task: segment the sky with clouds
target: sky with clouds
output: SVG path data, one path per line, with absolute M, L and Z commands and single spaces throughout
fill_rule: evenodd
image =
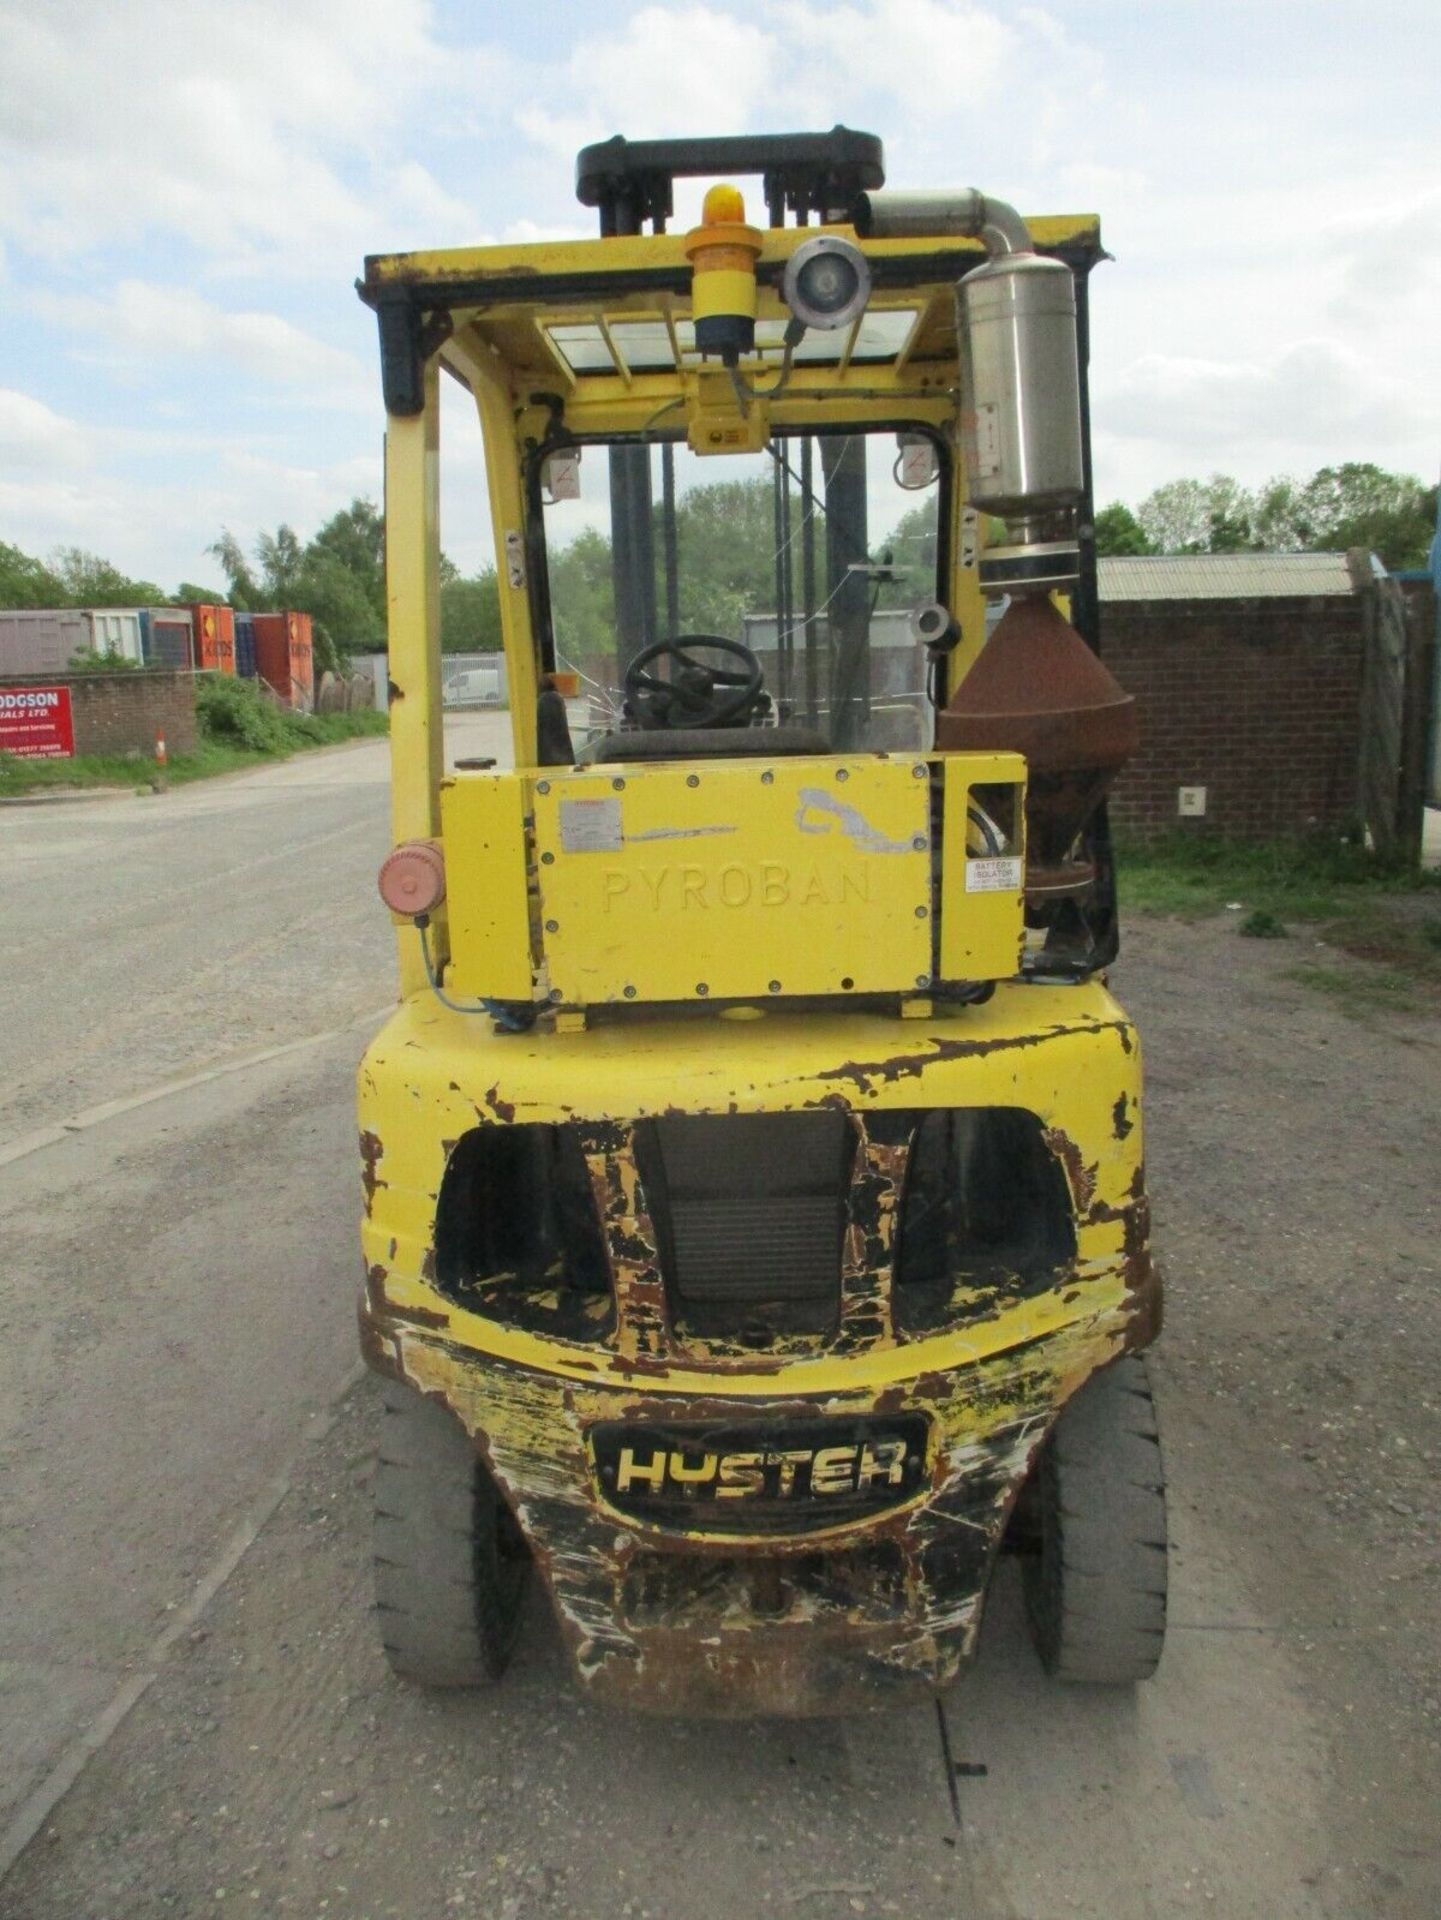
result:
M 972 0 L 680 0 L 680 4 L 366 0 L 0 0 L 0 539 L 36 553 L 79 544 L 163 585 L 217 578 L 206 548 L 224 526 L 243 538 L 287 520 L 306 536 L 356 492 L 379 497 L 382 425 L 372 319 L 351 290 L 366 252 L 590 233 L 590 217 L 572 199 L 574 150 L 593 138 L 860 126 L 884 136 L 890 186 L 979 186 L 1032 212 L 1099 211 L 1114 260 L 1093 279 L 1093 402 L 1098 498 L 1136 500 L 1166 478 L 1224 470 L 1249 483 L 1354 458 L 1434 479 L 1441 454 L 1441 100 L 1434 8 L 1417 0 L 1128 0 L 1058 0 L 1050 6 L 972 4 Z M 486 558 L 473 453 L 444 531 L 447 550 L 467 568 Z

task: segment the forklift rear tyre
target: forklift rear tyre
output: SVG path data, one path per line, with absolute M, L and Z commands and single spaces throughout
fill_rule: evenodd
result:
M 1127 1356 L 1091 1378 L 1067 1405 L 1048 1440 L 1037 1469 L 1036 1500 L 1040 1549 L 1025 1562 L 1024 1583 L 1031 1634 L 1044 1668 L 1056 1677 L 1073 1682 L 1126 1686 L 1152 1675 L 1162 1653 L 1166 1618 L 1167 1542 L 1164 1476 L 1156 1416 L 1145 1363 L 1139 1356 Z
M 403 1678 L 433 1687 L 478 1687 L 496 1682 L 507 1663 L 517 1630 L 529 1562 L 522 1535 L 468 1436 L 450 1411 L 401 1384 L 387 1381 L 374 1495 L 374 1559 L 376 1599 L 384 1648 L 391 1668 Z

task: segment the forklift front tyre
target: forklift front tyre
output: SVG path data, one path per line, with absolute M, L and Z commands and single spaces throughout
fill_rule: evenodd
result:
M 386 1656 L 393 1671 L 406 1680 L 437 1688 L 479 1687 L 497 1682 L 508 1661 L 518 1628 L 529 1560 L 520 1530 L 466 1433 L 451 1412 L 400 1383 L 386 1381 L 378 1463 L 374 1483 L 373 1547 L 376 1602 Z
M 1031 1636 L 1045 1670 L 1062 1680 L 1124 1686 L 1151 1677 L 1161 1657 L 1166 1622 L 1167 1546 L 1165 1487 L 1157 1422 L 1146 1367 L 1141 1356 L 1126 1356 L 1091 1378 L 1065 1407 L 1038 1462 L 1034 1492 L 1039 1548 L 1024 1561 L 1023 1580 Z

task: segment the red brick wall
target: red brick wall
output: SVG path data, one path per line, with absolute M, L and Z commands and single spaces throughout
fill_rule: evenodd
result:
M 169 756 L 194 751 L 197 740 L 193 675 L 187 671 L 136 670 L 111 673 L 5 676 L 6 685 L 66 685 L 70 687 L 76 755 L 154 754 L 157 734 L 164 737 Z
M 1119 829 L 1138 835 L 1178 829 L 1258 840 L 1338 827 L 1355 816 L 1364 637 L 1360 598 L 1316 598 L 1236 602 L 1110 602 L 1102 607 L 1102 650 L 1107 666 L 1138 703 L 1143 744 L 1114 789 L 1110 815 Z M 1180 786 L 1204 786 L 1208 792 L 1205 818 L 1183 820 L 1177 813 Z

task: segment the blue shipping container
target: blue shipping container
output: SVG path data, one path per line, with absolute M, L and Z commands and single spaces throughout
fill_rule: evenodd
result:
M 191 619 L 187 610 L 179 608 L 140 609 L 139 616 L 143 665 L 150 667 L 163 667 L 188 671 L 193 667 L 193 640 Z
M 239 677 L 255 678 L 257 673 L 254 624 L 252 612 L 238 611 L 234 615 L 235 633 L 235 671 Z

